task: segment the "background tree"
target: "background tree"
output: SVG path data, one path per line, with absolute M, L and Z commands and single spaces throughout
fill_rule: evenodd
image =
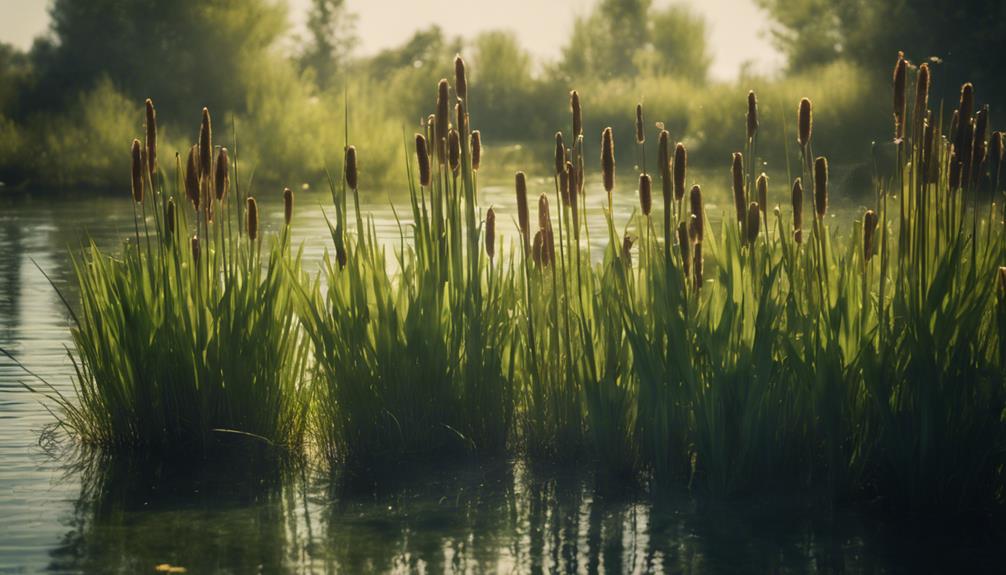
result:
M 319 87 L 326 88 L 332 86 L 339 73 L 345 69 L 356 41 L 355 30 L 356 16 L 349 12 L 344 0 L 313 0 L 306 25 L 309 38 L 299 58 L 301 68 L 313 70 Z

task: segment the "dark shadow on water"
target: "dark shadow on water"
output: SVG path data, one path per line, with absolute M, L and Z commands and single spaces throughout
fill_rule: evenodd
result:
M 147 459 L 99 457 L 84 458 L 72 472 L 81 476 L 81 493 L 66 521 L 68 531 L 51 554 L 51 572 L 141 573 L 163 563 L 187 567 L 189 573 L 294 573 L 451 572 L 468 573 L 950 573 L 998 571 L 1006 557 L 1006 531 L 1001 520 L 947 522 L 912 518 L 896 520 L 865 510 L 835 510 L 815 496 L 780 493 L 770 496 L 719 499 L 691 494 L 684 487 L 653 489 L 603 478 L 584 465 L 534 465 L 502 459 L 415 463 L 364 470 L 338 467 L 330 471 L 236 447 L 207 461 L 171 464 Z

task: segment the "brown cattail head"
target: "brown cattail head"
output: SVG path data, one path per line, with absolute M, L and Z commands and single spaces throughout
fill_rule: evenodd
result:
M 131 148 L 131 188 L 133 200 L 138 203 L 143 202 L 144 192 L 144 180 L 143 175 L 144 169 L 141 144 L 138 139 L 134 139 Z
M 542 257 L 544 240 L 543 238 L 544 230 L 538 230 L 534 236 L 533 245 L 531 249 L 532 259 L 536 266 L 540 266 L 542 263 Z
M 566 151 L 561 130 L 555 134 L 554 165 L 555 172 L 557 175 L 565 170 L 566 158 Z
M 645 142 L 645 135 L 643 121 L 643 109 L 641 103 L 636 105 L 635 115 L 635 120 L 636 140 L 637 144 L 641 144 Z
M 630 268 L 632 264 L 631 253 L 632 248 L 635 241 L 628 233 L 625 233 L 623 237 L 622 250 L 621 254 L 626 266 Z
M 215 196 L 218 201 L 223 201 L 229 190 L 229 162 L 227 148 L 220 148 L 216 159 L 214 183 L 215 185 Z
M 465 100 L 467 99 L 467 85 L 465 65 L 464 61 L 460 55 L 456 55 L 455 62 L 455 88 L 458 98 Z
M 797 177 L 794 181 L 792 189 L 792 194 L 791 198 L 793 213 L 793 228 L 795 232 L 800 232 L 802 229 L 802 215 L 803 197 L 804 193 L 801 178 Z M 798 244 L 800 241 L 800 235 L 796 235 Z
M 476 130 L 471 133 L 472 170 L 478 171 L 480 167 L 482 148 L 480 130 Z
M 665 209 L 669 209 L 673 193 L 673 183 L 672 168 L 670 152 L 669 132 L 665 129 L 660 132 L 658 139 L 658 154 L 664 204 Z
M 606 127 L 602 133 L 601 162 L 603 179 L 605 190 L 610 194 L 614 187 L 615 167 L 613 133 L 611 127 Z
M 1004 153 L 1003 140 L 1003 132 L 997 131 L 992 134 L 990 142 L 989 155 L 989 161 L 996 165 L 1000 164 L 1003 160 Z
M 924 63 L 920 65 L 917 75 L 915 105 L 914 112 L 914 122 L 921 127 L 921 123 L 927 118 L 929 92 L 931 79 L 930 70 L 928 63 Z
M 895 139 L 900 140 L 904 138 L 904 123 L 906 111 L 906 96 L 907 62 L 903 56 L 903 52 L 899 52 L 898 60 L 895 67 L 893 76 Z
M 678 143 L 675 148 L 673 171 L 674 195 L 676 200 L 681 201 L 685 194 L 685 187 L 687 164 L 687 150 L 683 144 Z
M 486 213 L 485 228 L 485 250 L 491 261 L 494 257 L 495 253 L 495 214 L 494 210 L 491 206 Z
M 814 167 L 815 201 L 815 206 L 818 217 L 822 218 L 826 215 L 828 200 L 828 163 L 826 158 L 822 157 L 818 157 L 815 161 Z
M 247 232 L 249 237 L 252 241 L 256 240 L 258 233 L 258 210 L 256 201 L 254 197 L 247 197 Z
M 199 174 L 200 180 L 207 179 L 212 176 L 212 154 L 213 150 L 212 143 L 212 134 L 210 114 L 207 108 L 203 107 L 202 118 L 199 139 Z
M 813 114 L 811 101 L 807 98 L 802 98 L 799 105 L 798 114 L 798 144 L 803 148 L 809 145 L 812 136 Z
M 467 115 L 464 109 L 463 101 L 459 98 L 454 106 L 455 114 L 455 129 L 462 135 L 466 134 L 468 131 Z
M 415 143 L 418 165 L 419 178 L 421 186 L 429 186 L 431 183 L 431 161 L 426 138 L 421 134 L 417 133 L 415 136 Z
M 869 262 L 873 254 L 874 233 L 877 226 L 877 218 L 876 213 L 872 210 L 867 210 L 864 215 L 863 226 L 863 240 L 864 260 Z
M 768 205 L 767 200 L 768 178 L 764 172 L 759 175 L 756 181 L 757 201 L 763 212 L 766 210 Z
M 959 125 L 963 125 L 969 123 L 973 119 L 974 109 L 974 86 L 969 82 L 962 85 L 958 110 L 959 114 Z
M 198 236 L 192 236 L 190 243 L 193 260 L 198 265 L 200 258 L 200 254 L 201 250 L 200 247 L 200 242 Z
M 435 146 L 437 153 L 437 159 L 442 164 L 447 160 L 447 143 L 449 120 L 449 85 L 446 79 L 440 79 L 438 86 L 438 93 L 436 105 L 435 124 Z
M 149 97 L 145 102 L 146 122 L 146 151 L 147 167 L 152 182 L 156 172 L 157 125 L 156 120 L 156 112 L 152 101 Z
M 459 173 L 460 165 L 460 139 L 458 131 L 452 128 L 448 134 L 448 143 L 449 155 L 448 157 L 450 170 L 456 175 Z
M 956 147 L 957 143 L 957 137 L 959 126 L 959 110 L 954 110 L 952 114 L 950 126 L 950 140 Z
M 186 195 L 196 209 L 198 209 L 200 204 L 199 175 L 198 157 L 199 153 L 199 145 L 193 145 L 189 151 L 186 164 L 185 189 Z
M 757 101 L 755 91 L 750 90 L 747 99 L 748 109 L 746 118 L 747 132 L 747 136 L 748 140 L 752 140 L 755 136 L 759 127 Z
M 351 145 L 345 149 L 345 159 L 344 163 L 345 177 L 347 185 L 351 190 L 358 190 L 358 180 L 357 152 L 355 146 Z
M 541 193 L 539 197 L 539 229 L 550 229 L 551 225 L 549 207 L 548 199 L 546 193 Z
M 294 196 L 292 190 L 289 188 L 284 188 L 283 192 L 284 212 L 284 217 L 285 225 L 289 226 L 292 221 L 294 202 Z
M 958 154 L 956 149 L 952 148 L 950 153 L 949 162 L 949 185 L 952 190 L 960 189 L 961 185 L 961 179 L 962 165 L 958 158 Z
M 694 240 L 701 242 L 703 238 L 703 213 L 702 196 L 700 186 L 696 185 L 692 187 L 690 194 L 690 211 L 691 235 Z
M 529 209 L 528 205 L 526 177 L 524 172 L 518 171 L 515 176 L 515 184 L 517 200 L 518 222 L 520 231 L 525 241 L 525 250 L 529 247 L 528 243 L 530 230 L 529 225 Z
M 743 163 L 743 155 L 739 152 L 733 153 L 732 170 L 732 179 L 737 221 L 743 222 L 746 216 L 746 206 L 745 183 Z
M 693 247 L 693 268 L 694 286 L 696 290 L 701 289 L 703 278 L 703 266 L 702 245 L 702 241 L 697 241 Z
M 168 235 L 174 235 L 176 228 L 176 219 L 177 219 L 175 203 L 173 198 L 169 198 L 167 203 L 165 217 L 165 225 Z
M 649 216 L 652 208 L 652 182 L 650 174 L 642 173 L 639 178 L 639 195 L 641 210 L 644 216 Z
M 338 241 L 335 246 L 336 252 L 336 259 L 340 269 L 344 269 L 348 261 L 348 257 L 344 242 L 342 241 Z
M 927 113 L 928 118 L 923 121 L 923 135 L 922 172 L 923 183 L 928 184 L 933 180 L 933 172 L 934 166 L 932 161 L 934 146 L 934 129 L 931 119 L 932 113 Z
M 570 91 L 570 103 L 572 119 L 572 126 L 573 132 L 572 134 L 574 138 L 582 134 L 582 111 L 580 99 L 577 90 Z
M 558 174 L 558 189 L 560 193 L 562 205 L 566 206 L 570 204 L 570 199 L 568 189 L 568 174 L 564 164 L 563 171 Z
M 690 241 L 688 227 L 685 222 L 681 222 L 678 227 L 677 234 L 684 276 L 689 278 L 690 268 Z
M 747 221 L 746 225 L 747 239 L 748 243 L 754 243 L 758 237 L 760 222 L 760 208 L 758 202 L 751 202 L 747 211 Z

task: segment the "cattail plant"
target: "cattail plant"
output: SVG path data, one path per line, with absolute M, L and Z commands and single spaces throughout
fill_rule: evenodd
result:
M 767 213 L 767 204 L 768 176 L 763 172 L 758 177 L 756 181 L 757 201 L 762 211 Z
M 811 141 L 813 122 L 812 103 L 808 98 L 802 98 L 799 104 L 798 113 L 798 144 L 805 150 Z
M 555 261 L 554 252 L 554 240 L 552 230 L 548 197 L 545 193 L 541 193 L 538 201 L 539 211 L 539 226 L 542 237 L 542 242 L 541 261 L 544 266 L 553 265 Z
M 737 221 L 742 223 L 746 216 L 746 202 L 745 185 L 743 163 L 743 155 L 739 152 L 733 153 L 732 168 L 732 183 L 735 205 Z
M 747 139 L 750 141 L 755 138 L 759 126 L 757 102 L 757 98 L 755 92 L 750 90 L 747 99 L 748 109 L 746 117 Z
M 259 225 L 257 204 L 254 197 L 247 197 L 247 231 L 249 239 L 253 241 L 257 239 Z
M 636 105 L 635 116 L 636 143 L 641 144 L 645 143 L 645 134 L 643 120 L 643 109 L 641 103 Z
M 688 278 L 690 274 L 690 241 L 688 227 L 685 222 L 681 222 L 678 227 L 677 233 L 683 271 L 685 277 Z
M 988 123 L 989 107 L 986 105 L 975 114 L 971 164 L 972 168 L 970 174 L 972 184 L 976 185 L 980 182 L 985 170 L 986 154 L 987 149 L 986 138 Z
M 906 92 L 907 70 L 907 62 L 903 56 L 903 52 L 899 52 L 899 56 L 894 70 L 893 79 L 895 140 L 900 142 L 904 137 L 904 129 L 906 110 Z
M 761 215 L 759 205 L 757 202 L 751 202 L 747 210 L 747 219 L 746 226 L 747 242 L 752 245 L 756 240 L 759 233 L 760 221 Z
M 684 198 L 685 190 L 687 163 L 687 151 L 685 147 L 682 143 L 678 143 L 675 148 L 673 171 L 674 195 L 676 200 L 680 201 Z
M 426 187 L 430 186 L 431 182 L 431 162 L 426 138 L 421 134 L 417 133 L 415 136 L 415 143 L 418 167 L 420 185 Z
M 669 139 L 671 134 L 665 129 L 660 131 L 658 138 L 658 154 L 662 188 L 662 192 L 665 210 L 670 211 L 673 194 L 673 185 L 672 164 Z
M 465 65 L 464 61 L 460 55 L 457 55 L 455 59 L 455 90 L 458 98 L 462 100 L 467 100 L 467 83 Z
M 651 176 L 645 173 L 641 173 L 639 179 L 639 197 L 641 210 L 644 216 L 649 216 L 652 208 L 652 185 Z
M 530 247 L 529 205 L 528 204 L 526 177 L 524 172 L 518 171 L 515 176 L 515 185 L 517 201 L 518 223 L 519 229 L 524 241 L 524 245 L 525 253 Z
M 344 164 L 345 178 L 348 188 L 354 191 L 358 189 L 358 179 L 357 152 L 355 146 L 351 145 L 346 148 Z
M 294 196 L 292 191 L 289 187 L 283 189 L 284 217 L 285 226 L 290 226 L 292 219 L 294 203 Z
M 932 124 L 932 113 L 927 111 L 927 118 L 923 120 L 923 144 L 921 168 L 923 183 L 927 184 L 931 183 L 934 177 L 933 174 L 935 166 L 932 161 L 935 143 L 934 138 L 935 129 Z
M 473 171 L 478 171 L 480 167 L 482 148 L 480 130 L 474 130 L 471 135 L 472 167 Z
M 213 154 L 211 120 L 208 108 L 203 107 L 202 118 L 199 136 L 199 175 L 200 181 L 209 182 L 212 175 L 212 152 Z
M 961 186 L 962 163 L 958 160 L 958 154 L 956 149 L 952 149 L 949 158 L 949 172 L 948 177 L 950 189 L 955 190 L 959 189 Z
M 198 265 L 200 258 L 201 249 L 200 248 L 200 242 L 198 236 L 194 235 L 191 239 L 190 244 L 191 251 L 194 262 Z
M 134 202 L 139 203 L 143 203 L 144 193 L 144 185 L 143 174 L 144 168 L 140 141 L 134 138 L 131 148 L 131 189 Z
M 557 175 L 564 171 L 565 171 L 566 157 L 566 151 L 563 138 L 561 131 L 557 131 L 555 135 L 554 166 L 555 172 Z
M 495 211 L 491 206 L 486 213 L 485 228 L 485 249 L 487 254 L 491 261 L 494 259 L 495 253 Z
M 221 147 L 216 158 L 214 183 L 215 185 L 215 195 L 218 202 L 224 199 L 229 190 L 229 165 L 227 148 Z
M 874 237 L 877 224 L 877 216 L 873 209 L 865 211 L 863 222 L 863 245 L 864 261 L 869 262 L 874 252 Z
M 551 224 L 549 206 L 547 195 L 544 193 L 540 193 L 538 205 L 539 207 L 539 229 L 545 230 L 551 228 Z
M 931 80 L 930 69 L 928 63 L 924 63 L 919 66 L 916 81 L 916 94 L 914 108 L 914 121 L 917 127 L 921 127 L 923 122 L 927 118 L 929 93 Z
M 609 210 L 611 205 L 611 194 L 614 187 L 615 169 L 614 148 L 613 133 L 611 127 L 606 127 L 602 134 L 601 157 L 601 163 L 604 188 L 608 194 L 609 202 Z
M 818 157 L 815 161 L 814 166 L 815 202 L 815 206 L 818 217 L 823 219 L 826 214 L 828 199 L 828 163 L 826 158 L 822 157 Z
M 165 210 L 165 226 L 169 236 L 173 236 L 176 229 L 176 206 L 173 198 L 169 198 Z
M 447 161 L 447 142 L 449 123 L 449 85 L 447 79 L 440 79 L 438 86 L 438 92 L 436 104 L 434 141 L 438 160 L 442 165 Z
M 455 104 L 455 128 L 461 135 L 468 133 L 469 128 L 467 119 L 468 117 L 466 111 L 465 113 L 464 101 L 459 98 Z
M 794 181 L 792 189 L 792 194 L 791 198 L 793 214 L 793 221 L 794 239 L 798 244 L 802 242 L 802 215 L 803 197 L 804 193 L 802 185 L 801 178 L 797 177 Z
M 542 264 L 543 252 L 543 246 L 544 242 L 543 237 L 543 230 L 538 230 L 534 236 L 533 243 L 531 250 L 532 260 L 535 266 L 539 268 Z
M 185 187 L 185 192 L 187 197 L 192 203 L 194 207 L 198 210 L 200 203 L 200 184 L 198 160 L 199 150 L 198 145 L 193 145 L 189 150 L 186 164 Z
M 460 139 L 458 131 L 455 129 L 451 128 L 448 134 L 448 164 L 451 171 L 455 176 L 458 175 L 460 168 Z
M 703 234 L 702 195 L 700 186 L 696 185 L 692 187 L 690 194 L 690 210 L 691 236 L 695 241 L 700 242 L 703 240 Z
M 570 104 L 572 119 L 573 138 L 579 137 L 582 133 L 582 111 L 580 99 L 577 90 L 570 91 Z
M 156 112 L 152 100 L 148 97 L 145 102 L 146 130 L 146 153 L 147 167 L 152 183 L 155 176 L 156 170 L 157 140 L 157 131 Z
M 572 220 L 574 240 L 579 241 L 579 228 L 580 226 L 578 206 L 579 198 L 578 188 L 579 184 L 577 171 L 572 162 L 567 160 L 566 165 L 566 180 L 567 188 L 566 195 L 569 199 L 569 203 L 572 211 Z

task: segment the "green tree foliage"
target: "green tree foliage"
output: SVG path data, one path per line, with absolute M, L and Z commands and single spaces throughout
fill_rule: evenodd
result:
M 893 0 L 880 2 L 861 0 L 757 0 L 777 22 L 773 34 L 777 47 L 787 55 L 791 68 L 798 70 L 839 58 L 849 58 L 870 70 L 879 70 L 875 75 L 888 74 L 899 50 L 918 63 L 934 55 L 944 62 L 936 71 L 936 95 L 951 99 L 963 81 L 972 81 L 978 89 L 979 99 L 999 100 L 1006 96 L 1006 76 L 1000 73 L 1006 61 L 1006 4 L 998 0 Z
M 305 69 L 310 69 L 314 72 L 318 85 L 323 88 L 332 86 L 339 73 L 345 69 L 355 42 L 355 16 L 348 11 L 344 0 L 313 0 L 306 25 L 309 38 L 299 58 L 300 65 Z
M 151 0 L 54 0 L 51 6 L 51 37 L 36 44 L 32 54 L 40 76 L 32 101 L 41 109 L 57 109 L 66 105 L 67 98 L 93 87 L 99 78 L 107 77 L 129 97 L 140 101 L 149 96 L 159 102 L 160 111 L 172 115 L 189 114 L 205 105 L 215 110 L 242 110 L 247 87 L 256 79 L 256 70 L 264 60 L 273 57 L 270 49 L 287 27 L 285 4 L 270 0 L 174 0 L 170 3 Z
M 679 74 L 694 80 L 705 80 L 711 60 L 706 39 L 706 25 L 703 19 L 685 6 L 673 5 L 664 9 L 651 9 L 651 0 L 603 0 L 590 15 L 575 20 L 572 36 L 563 53 L 561 71 L 573 78 L 611 79 L 632 76 L 643 72 L 657 74 Z

